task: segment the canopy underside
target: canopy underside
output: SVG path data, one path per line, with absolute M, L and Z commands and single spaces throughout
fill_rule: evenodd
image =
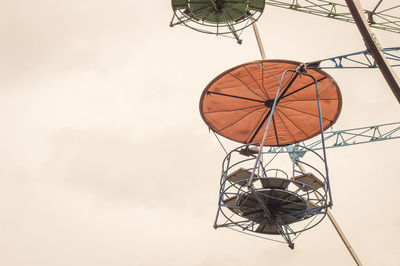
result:
M 280 84 L 280 80 L 284 72 L 289 69 L 294 70 L 301 64 L 297 62 L 280 60 L 262 60 L 241 65 L 224 72 L 212 81 L 203 92 L 200 103 L 200 111 L 205 122 L 215 132 L 229 139 L 244 143 L 250 143 L 261 142 L 271 111 L 273 101 Z M 320 133 L 320 125 L 315 81 L 308 76 L 293 72 L 287 72 L 282 81 L 281 89 L 265 143 L 266 146 L 283 146 L 295 143 L 311 138 Z M 342 101 L 340 91 L 335 81 L 326 73 L 318 69 L 306 70 L 311 75 L 318 81 L 323 128 L 325 130 L 334 124 L 340 113 Z

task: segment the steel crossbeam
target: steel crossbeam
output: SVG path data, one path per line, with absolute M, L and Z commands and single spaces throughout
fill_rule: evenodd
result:
M 400 122 L 394 122 L 396 123 L 391 123 L 371 126 L 345 130 L 329 131 L 324 132 L 325 142 L 325 148 L 332 148 L 343 147 L 353 145 L 396 139 L 400 138 Z M 279 147 L 269 147 L 269 149 L 264 149 L 263 153 L 276 153 L 285 152 L 294 154 L 295 157 L 302 157 L 308 150 L 302 147 L 306 147 L 312 150 L 322 150 L 322 145 L 321 140 L 317 140 L 313 139 L 299 143 L 299 147 L 292 145 L 287 146 L 286 150 Z
M 348 9 L 347 5 L 323 0 L 282 0 L 278 1 L 274 0 L 266 0 L 266 5 L 292 10 L 314 15 L 330 18 L 351 23 L 356 23 Z M 368 22 L 370 27 L 391 32 L 400 33 L 400 18 L 398 14 L 400 11 L 400 5 L 396 5 L 396 6 L 379 11 L 375 10 L 371 11 L 365 9 L 364 12 L 368 17 Z
M 377 64 L 371 54 L 367 49 L 363 51 L 357 52 L 324 59 L 322 60 L 307 63 L 308 68 L 312 68 L 317 67 L 323 69 L 351 68 L 353 69 L 364 68 L 378 68 Z M 388 61 L 392 67 L 396 67 L 400 66 L 400 47 L 391 47 L 382 49 L 382 51 Z

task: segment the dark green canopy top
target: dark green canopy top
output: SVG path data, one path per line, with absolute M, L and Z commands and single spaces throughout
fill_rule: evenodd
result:
M 234 21 L 238 21 L 245 18 L 250 15 L 249 11 L 255 11 L 262 12 L 264 8 L 265 4 L 265 0 L 172 0 L 172 6 L 174 10 L 186 9 L 183 12 L 197 20 L 206 21 L 212 23 L 226 23 Z

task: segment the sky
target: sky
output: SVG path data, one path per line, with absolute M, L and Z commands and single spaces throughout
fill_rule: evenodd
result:
M 228 38 L 202 34 L 183 27 L 169 28 L 172 11 L 169 1 L 88 0 L 54 1 L 0 0 L 0 180 L 0 264 L 10 266 L 85 265 L 144 265 L 211 265 L 355 265 L 327 218 L 318 226 L 299 237 L 293 251 L 285 245 L 248 236 L 224 229 L 214 230 L 212 226 L 216 213 L 221 164 L 225 154 L 202 120 L 199 111 L 199 101 L 202 91 L 213 78 L 231 67 L 261 58 L 251 27 L 244 32 L 242 46 Z M 361 259 L 365 265 L 400 265 L 400 213 L 397 204 L 399 140 L 328 150 L 328 158 L 334 204 L 332 212 Z M 366 49 L 355 25 L 267 6 L 258 24 L 267 58 L 307 62 Z M 334 129 L 354 128 L 398 121 L 400 106 L 377 69 L 365 70 L 332 70 L 327 72 L 337 81 L 343 95 L 343 108 Z M 384 47 L 400 46 L 400 35 L 376 30 L 375 34 Z M 374 1 L 361 1 L 367 9 Z M 223 140 L 232 149 L 238 144 Z M 387 6 L 395 5 L 394 1 L 384 1 Z

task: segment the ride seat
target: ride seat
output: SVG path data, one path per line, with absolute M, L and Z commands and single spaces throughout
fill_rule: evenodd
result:
M 325 186 L 325 183 L 315 176 L 314 174 L 310 173 L 303 173 L 303 174 L 292 177 L 292 181 L 293 180 L 298 182 L 293 183 L 301 189 L 301 190 L 306 191 L 310 190 L 312 188 L 316 190 L 320 188 Z M 305 186 L 298 183 L 302 183 L 307 185 L 309 186 Z

